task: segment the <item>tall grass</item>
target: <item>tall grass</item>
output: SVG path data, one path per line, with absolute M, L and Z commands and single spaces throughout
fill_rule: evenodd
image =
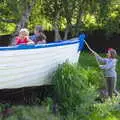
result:
M 0 119 L 1 120 L 61 120 L 49 111 L 47 109 L 47 105 L 46 107 L 44 106 L 38 107 L 40 106 L 24 106 L 18 105 L 20 106 L 15 107 L 17 106 L 13 106 L 12 109 L 13 113 L 12 113 L 9 115 L 4 115 L 4 116 L 2 115 Z
M 66 62 L 66 63 L 63 64 L 59 66 L 53 78 L 55 86 L 55 90 L 57 101 L 60 107 L 60 111 L 64 114 L 66 114 L 73 110 L 77 110 L 76 109 L 77 106 L 86 102 L 93 103 L 94 100 L 97 96 L 97 89 L 99 88 L 100 84 L 101 78 L 99 74 L 95 69 L 91 68 L 84 68 L 80 66 L 74 65 L 72 65 Z

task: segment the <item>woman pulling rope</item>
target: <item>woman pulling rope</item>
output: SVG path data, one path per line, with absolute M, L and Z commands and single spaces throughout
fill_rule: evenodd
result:
M 100 56 L 94 51 L 93 51 L 87 43 L 88 42 L 84 41 L 89 50 L 95 55 L 97 62 L 101 70 L 102 69 L 104 72 L 104 76 L 106 80 L 107 89 L 108 95 L 111 99 L 113 95 L 113 91 L 117 97 L 118 93 L 119 94 L 117 90 L 116 91 L 117 76 L 116 68 L 117 60 L 116 58 L 117 56 L 116 50 L 112 48 L 109 48 L 107 54 L 107 58 L 103 58 Z M 102 65 L 99 64 L 102 63 Z

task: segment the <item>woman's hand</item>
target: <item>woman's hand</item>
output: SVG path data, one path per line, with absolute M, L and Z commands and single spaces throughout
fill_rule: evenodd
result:
M 103 69 L 103 66 L 105 65 L 99 65 L 100 69 Z

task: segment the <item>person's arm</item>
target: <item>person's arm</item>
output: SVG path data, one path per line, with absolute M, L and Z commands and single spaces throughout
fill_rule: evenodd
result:
M 108 63 L 104 65 L 100 65 L 100 68 L 106 70 L 108 70 L 114 67 L 116 63 L 116 60 L 112 60 L 111 62 L 106 62 Z
M 106 63 L 107 59 L 106 58 L 102 58 L 100 55 L 93 51 L 93 53 L 98 61 L 104 64 Z
M 46 42 L 46 40 L 41 40 L 43 41 L 38 41 L 37 44 L 45 44 Z
M 41 32 L 39 37 L 39 41 L 38 39 L 37 44 L 45 44 L 46 42 L 46 38 L 45 34 Z
M 27 45 L 34 44 L 36 43 L 32 42 L 34 41 L 30 39 L 28 35 L 26 38 L 28 42 L 27 41 Z
M 37 40 L 36 39 L 36 36 L 34 35 L 30 36 L 29 35 L 29 39 L 33 41 Z
M 30 39 L 28 39 L 27 45 L 32 44 L 36 44 Z
M 19 45 L 20 41 L 19 37 L 16 37 L 14 43 L 14 45 Z

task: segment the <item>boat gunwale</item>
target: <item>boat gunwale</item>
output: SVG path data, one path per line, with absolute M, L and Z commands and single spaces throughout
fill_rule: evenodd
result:
M 14 50 L 19 50 L 32 49 L 45 48 L 54 47 L 68 45 L 79 43 L 80 43 L 80 40 L 78 38 L 74 38 L 70 40 L 69 40 L 54 42 L 52 42 L 45 44 L 31 45 L 23 45 L 9 46 L 5 47 L 7 46 L 3 47 L 0 47 L 0 51 Z

